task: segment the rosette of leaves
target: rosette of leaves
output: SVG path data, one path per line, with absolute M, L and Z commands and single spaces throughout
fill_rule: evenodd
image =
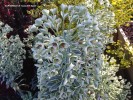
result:
M 35 20 L 35 24 L 29 28 L 30 32 L 37 34 L 34 39 L 34 44 L 32 49 L 34 58 L 36 62 L 35 66 L 37 67 L 38 87 L 39 90 L 38 95 L 38 99 L 51 100 L 79 100 L 77 99 L 84 100 L 95 100 L 104 95 L 99 91 L 99 87 L 102 83 L 102 79 L 101 74 L 103 64 L 103 60 L 102 55 L 105 48 L 105 44 L 109 42 L 108 35 L 104 33 L 111 33 L 113 30 L 113 25 L 114 25 L 112 13 L 111 14 L 110 10 L 107 16 L 107 10 L 103 10 L 100 16 L 99 14 L 101 10 L 97 10 L 97 12 L 90 14 L 88 10 L 85 6 L 77 6 L 69 5 L 69 6 L 62 4 L 61 7 L 61 11 L 56 11 L 59 9 L 52 9 L 48 10 L 44 9 L 42 12 L 43 16 Z M 102 93 L 109 93 L 108 90 L 103 91 L 101 88 Z M 49 29 L 52 30 L 53 34 L 49 32 Z M 110 77 L 106 77 L 110 80 Z M 89 94 L 89 90 L 91 93 Z
M 12 28 L 6 24 L 5 26 L 1 21 L 0 24 L 0 36 L 1 34 L 0 39 L 0 74 L 1 82 L 6 82 L 7 87 L 10 86 L 14 88 L 15 90 L 17 85 L 16 86 L 15 82 L 14 82 L 16 78 L 21 75 L 21 70 L 23 67 L 23 61 L 25 52 L 24 48 L 23 50 L 24 45 L 21 41 L 18 35 L 16 36 L 12 36 L 8 39 L 6 35 L 11 31 L 12 31 Z

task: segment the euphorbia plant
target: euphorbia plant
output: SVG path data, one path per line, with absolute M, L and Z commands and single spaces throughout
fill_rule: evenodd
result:
M 16 36 L 12 36 L 9 38 L 7 38 L 7 33 L 8 33 L 13 30 L 10 26 L 6 24 L 4 26 L 4 23 L 0 22 L 0 74 L 1 82 L 6 82 L 6 85 L 9 86 L 10 86 L 16 90 L 17 86 L 15 82 L 14 82 L 17 77 L 21 76 L 21 71 L 23 67 L 23 59 L 25 58 L 24 56 L 25 52 L 24 48 L 23 50 L 24 45 L 21 41 L 18 35 Z
M 35 24 L 30 27 L 30 32 L 36 32 L 37 34 L 34 39 L 34 44 L 32 49 L 33 53 L 33 57 L 36 62 L 35 66 L 37 67 L 38 87 L 39 90 L 37 99 L 54 100 L 85 100 L 110 99 L 114 100 L 117 98 L 123 100 L 125 100 L 127 94 L 130 87 L 123 93 L 122 94 L 122 90 L 124 85 L 125 84 L 118 81 L 116 76 L 111 76 L 116 72 L 110 68 L 112 70 L 112 74 L 107 71 L 106 67 L 110 67 L 108 63 L 107 65 L 107 61 L 104 61 L 102 55 L 105 48 L 105 44 L 109 42 L 108 35 L 104 33 L 113 33 L 113 27 L 114 23 L 113 18 L 114 17 L 112 12 L 106 9 L 98 10 L 94 13 L 89 13 L 87 8 L 84 6 L 75 6 L 69 5 L 69 6 L 62 4 L 60 13 L 57 8 L 48 10 L 45 9 L 41 12 L 43 13 L 42 17 L 35 20 Z M 108 90 L 107 87 L 109 83 L 111 87 Z M 52 35 L 49 31 L 49 29 L 53 31 Z M 119 90 L 118 88 L 122 88 Z

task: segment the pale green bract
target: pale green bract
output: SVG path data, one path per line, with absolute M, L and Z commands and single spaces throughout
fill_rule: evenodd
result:
M 35 24 L 29 28 L 30 32 L 38 32 L 34 39 L 34 44 L 32 50 L 34 59 L 37 61 L 35 65 L 37 67 L 38 87 L 39 91 L 37 100 L 116 100 L 118 97 L 118 100 L 125 100 L 130 87 L 129 85 L 125 91 L 123 87 L 127 87 L 123 83 L 119 82 L 117 77 L 113 75 L 118 71 L 114 70 L 116 66 L 110 66 L 107 61 L 104 60 L 103 53 L 105 49 L 106 44 L 113 41 L 109 41 L 110 35 L 108 35 L 115 31 L 113 27 L 114 23 L 114 16 L 112 12 L 106 9 L 97 10 L 94 14 L 90 14 L 85 6 L 77 6 L 69 5 L 69 6 L 62 4 L 61 7 L 61 11 L 57 15 L 57 8 L 49 10 L 44 9 L 42 12 L 43 14 L 41 18 L 36 19 Z M 65 20 L 68 20 L 68 27 L 65 27 Z M 52 35 L 48 30 L 51 29 L 55 35 Z M 76 23 L 75 27 L 72 27 L 72 23 Z M 61 29 L 62 35 L 58 34 Z

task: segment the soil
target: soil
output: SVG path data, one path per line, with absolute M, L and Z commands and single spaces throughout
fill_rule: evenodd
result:
M 5 84 L 6 83 L 2 83 L 1 85 L 0 83 L 0 100 L 22 100 L 18 94 L 11 88 L 9 87 L 8 89 Z

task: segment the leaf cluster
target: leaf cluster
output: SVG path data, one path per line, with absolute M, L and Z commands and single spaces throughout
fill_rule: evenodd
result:
M 124 46 L 120 44 L 122 44 L 123 43 L 119 40 L 116 42 L 114 42 L 108 45 L 107 45 L 106 49 L 106 53 L 110 56 L 115 58 L 116 59 L 116 63 L 119 64 L 120 64 L 120 68 L 126 68 L 130 67 L 133 63 L 131 50 L 128 49 L 130 49 L 128 45 L 125 44 Z
M 130 20 L 133 18 L 132 13 L 133 15 L 133 0 L 110 0 L 111 3 L 113 8 L 112 7 L 112 11 L 114 11 L 115 15 L 116 26 L 119 27 L 119 26 L 124 24 L 126 22 L 132 21 Z

